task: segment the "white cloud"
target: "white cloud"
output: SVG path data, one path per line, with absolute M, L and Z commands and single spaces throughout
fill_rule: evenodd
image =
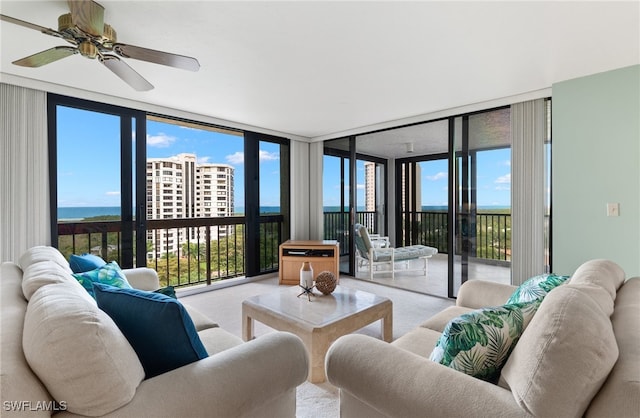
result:
M 233 154 L 225 156 L 227 162 L 230 164 L 235 165 L 243 164 L 244 160 L 244 153 L 239 151 Z
M 511 166 L 511 161 L 509 160 L 507 160 L 502 163 L 506 166 L 510 166 L 509 167 Z
M 500 191 L 510 191 L 510 186 L 497 186 L 496 185 L 495 190 Z
M 172 144 L 177 140 L 177 138 L 167 135 L 163 133 L 159 133 L 158 135 L 147 135 L 147 145 L 149 146 L 163 148 L 169 147 Z
M 209 156 L 201 156 L 203 157 L 198 157 L 197 162 L 198 163 L 200 164 L 207 163 L 209 162 L 211 157 Z
M 107 191 L 105 194 L 108 196 L 118 196 L 120 195 L 120 191 Z
M 365 189 L 365 185 L 363 184 L 357 184 L 357 189 L 359 190 L 363 190 Z
M 494 182 L 494 183 L 499 184 L 510 184 L 511 182 L 511 175 L 510 173 L 503 176 L 498 177 Z
M 279 159 L 279 154 L 277 153 L 268 153 L 270 152 L 264 150 L 260 150 L 259 153 L 259 158 L 260 162 L 269 161 L 274 161 Z
M 448 178 L 448 174 L 445 172 L 438 172 L 438 173 L 432 176 L 425 176 L 426 179 L 431 181 L 435 181 Z
M 228 163 L 234 165 L 244 164 L 244 153 L 239 151 L 233 154 L 229 155 L 228 154 L 225 158 Z M 279 159 L 279 155 L 276 153 L 271 153 L 264 150 L 259 150 L 259 158 L 260 162 L 271 161 L 276 161 Z

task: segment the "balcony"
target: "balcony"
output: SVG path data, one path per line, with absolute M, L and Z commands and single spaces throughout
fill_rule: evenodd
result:
M 154 268 L 158 273 L 162 286 L 182 287 L 205 284 L 246 275 L 245 262 L 244 216 L 229 217 L 174 219 L 156 219 L 147 221 L 147 258 L 144 263 L 134 260 L 134 265 Z M 68 258 L 70 254 L 87 252 L 99 255 L 107 260 L 114 260 L 121 264 L 123 244 L 122 237 L 122 223 L 118 221 L 62 222 L 58 224 L 58 248 Z M 260 273 L 276 272 L 278 268 L 278 247 L 282 239 L 283 215 L 259 216 L 260 232 Z
M 469 234 L 464 222 L 459 222 L 458 229 L 462 235 L 462 240 L 472 240 L 470 256 L 482 260 L 502 265 L 509 265 L 511 258 L 511 213 L 500 213 L 492 211 L 478 212 L 475 217 L 475 234 Z M 448 254 L 448 213 L 443 211 L 423 211 L 413 213 L 413 230 L 410 237 L 406 237 L 405 241 L 437 248 L 440 254 Z M 324 231 L 325 239 L 334 239 L 340 241 L 341 255 L 348 255 L 349 248 L 348 239 L 352 229 L 349 223 L 349 214 L 344 212 L 324 212 Z M 357 222 L 367 227 L 370 233 L 378 233 L 377 216 L 376 212 L 361 211 L 356 213 Z M 456 249 L 456 254 L 460 254 L 460 244 Z
M 223 217 L 176 219 L 156 219 L 147 221 L 147 259 L 142 263 L 134 261 L 135 265 L 146 265 L 157 270 L 162 284 L 180 287 L 208 284 L 245 275 L 245 261 L 244 216 L 234 217 Z M 469 257 L 484 277 L 504 279 L 510 272 L 510 232 L 511 218 L 509 214 L 479 213 L 476 219 L 475 256 Z M 117 221 L 63 222 L 58 224 L 58 247 L 66 257 L 73 253 L 89 252 L 110 260 L 120 261 L 122 257 L 122 222 Z M 446 260 L 447 248 L 447 217 L 445 212 L 418 212 L 416 216 L 414 242 L 438 248 L 439 254 L 430 263 L 429 277 L 438 279 L 430 280 L 429 289 L 421 289 L 427 285 L 415 280 L 414 274 L 407 274 L 407 286 L 403 285 L 402 273 L 396 277 L 396 285 L 433 294 L 441 294 L 432 288 L 435 281 L 446 286 L 447 278 Z M 278 247 L 282 240 L 283 215 L 260 216 L 260 273 L 278 272 Z M 349 250 L 348 241 L 350 228 L 347 213 L 324 212 L 325 239 L 337 239 L 340 243 L 341 255 L 347 256 Z M 374 232 L 378 231 L 376 212 L 357 212 L 357 220 Z

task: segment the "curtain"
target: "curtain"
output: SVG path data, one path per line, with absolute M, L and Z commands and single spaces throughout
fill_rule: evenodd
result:
M 310 160 L 309 165 L 310 169 L 309 178 L 310 202 L 310 239 L 315 239 L 320 240 L 324 239 L 324 228 L 323 224 L 324 220 L 323 197 L 323 169 L 324 143 L 321 141 L 310 143 Z
M 545 208 L 545 175 L 544 146 L 546 123 L 546 113 L 544 98 L 532 101 L 519 103 L 511 105 L 512 168 L 512 284 L 519 285 L 528 278 L 545 272 L 544 236 Z
M 49 176 L 48 168 L 47 117 L 46 92 L 0 83 L 1 142 L 0 140 L 2 174 L 0 181 L 0 253 L 1 261 L 17 261 L 25 250 L 36 245 L 50 245 Z

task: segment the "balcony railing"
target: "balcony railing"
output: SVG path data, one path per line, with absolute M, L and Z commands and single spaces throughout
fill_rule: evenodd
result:
M 466 228 L 459 227 L 464 239 L 472 239 L 474 243 L 470 247 L 472 252 L 471 256 L 488 260 L 511 261 L 511 215 L 508 213 L 478 212 L 475 218 L 475 234 L 468 235 Z M 422 244 L 437 248 L 439 253 L 448 254 L 448 214 L 444 211 L 422 211 L 413 213 L 413 230 L 414 238 L 410 241 L 415 244 Z M 324 212 L 324 235 L 326 239 L 334 239 L 340 241 L 341 255 L 347 255 L 349 251 L 348 241 L 350 232 L 349 214 L 344 212 Z M 366 226 L 370 233 L 379 233 L 378 229 L 376 212 L 357 212 L 357 222 Z M 455 251 L 460 252 L 460 244 Z
M 222 217 L 216 218 L 163 219 L 147 221 L 147 263 L 133 262 L 137 265 L 147 265 L 158 271 L 162 285 L 183 286 L 205 284 L 245 275 L 245 258 L 244 217 Z M 106 259 L 121 262 L 123 246 L 120 221 L 98 221 L 94 222 L 62 222 L 58 224 L 58 247 L 68 259 L 69 254 L 87 252 L 99 255 Z M 511 214 L 477 213 L 473 247 L 476 257 L 488 260 L 511 261 Z M 448 220 L 446 212 L 427 211 L 416 213 L 414 227 L 417 238 L 414 242 L 436 247 L 440 253 L 447 253 L 447 236 Z M 272 272 L 278 269 L 278 247 L 282 240 L 283 217 L 279 215 L 260 216 L 260 272 Z M 349 253 L 348 241 L 351 229 L 348 213 L 340 212 L 324 212 L 324 239 L 334 239 L 340 242 L 341 256 Z M 357 212 L 357 220 L 364 225 L 373 233 L 379 233 L 376 212 Z
M 147 259 L 143 263 L 133 260 L 136 266 L 146 265 L 157 270 L 162 285 L 185 286 L 200 284 L 210 284 L 217 281 L 245 275 L 245 257 L 244 216 L 228 217 L 147 220 Z M 87 252 L 102 256 L 106 260 L 121 261 L 122 257 L 121 221 L 99 221 L 97 222 L 62 222 L 58 224 L 58 248 L 68 258 L 69 254 Z M 278 271 L 278 247 L 282 239 L 283 215 L 269 215 L 259 217 L 260 231 L 260 273 Z

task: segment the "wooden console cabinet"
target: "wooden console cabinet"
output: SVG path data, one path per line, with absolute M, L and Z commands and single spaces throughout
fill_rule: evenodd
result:
M 339 276 L 339 260 L 340 254 L 338 241 L 332 240 L 288 240 L 280 245 L 279 250 L 279 284 L 284 285 L 298 285 L 300 281 L 299 276 L 300 269 L 304 261 L 310 262 L 314 273 L 314 279 L 321 271 L 329 271 L 333 273 L 338 280 Z

